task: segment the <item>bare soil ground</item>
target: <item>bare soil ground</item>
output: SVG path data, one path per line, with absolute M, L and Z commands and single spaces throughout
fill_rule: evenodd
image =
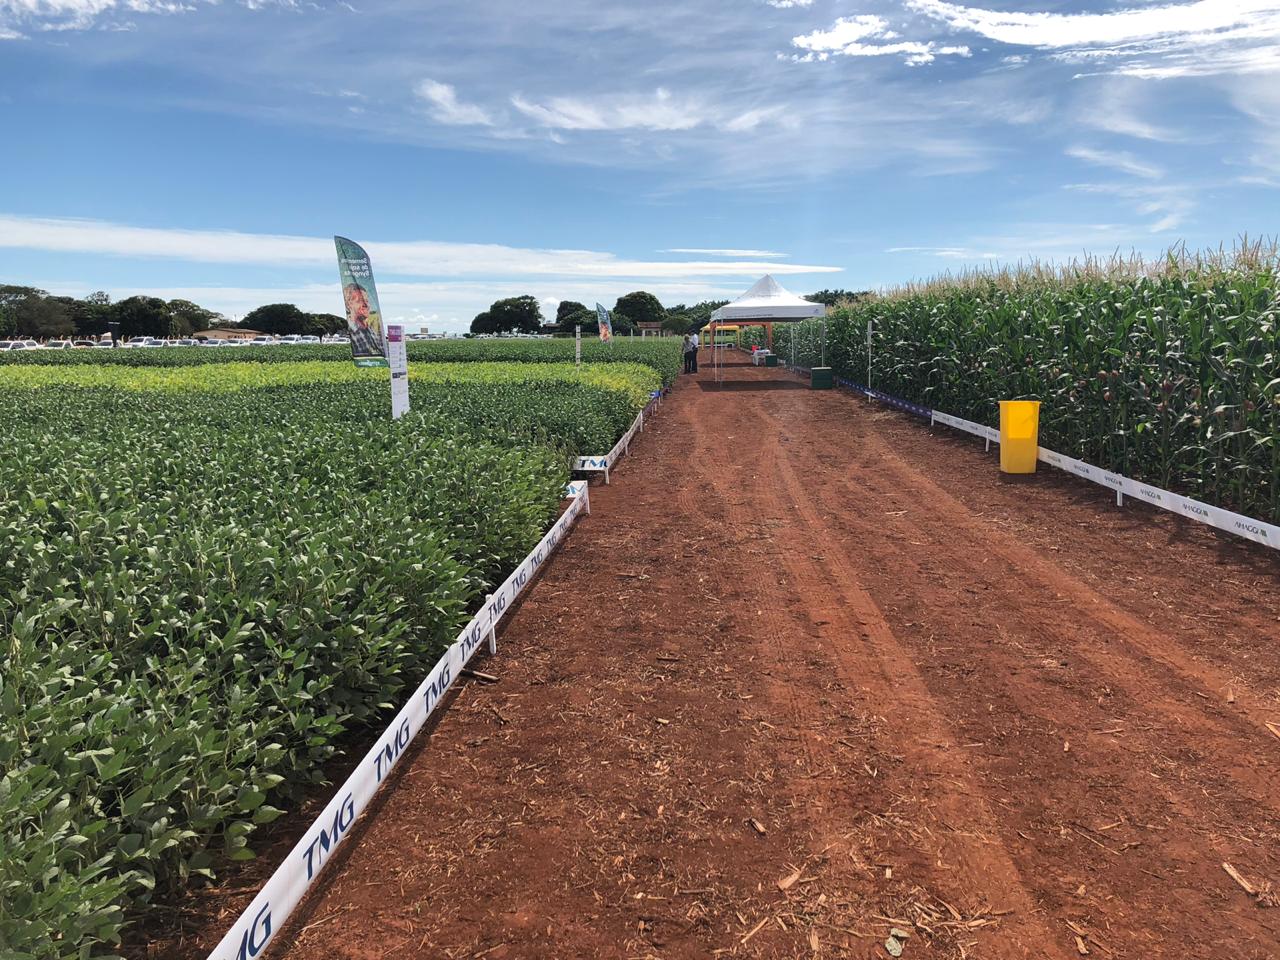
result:
M 884 957 L 891 927 L 905 931 L 904 958 L 1277 958 L 1280 950 L 1280 863 L 1280 736 L 1266 724 L 1280 724 L 1280 561 L 1272 553 L 1137 505 L 1115 508 L 1106 491 L 1048 469 L 1030 478 L 1003 479 L 981 443 L 837 392 L 814 392 L 786 372 L 733 365 L 723 386 L 702 374 L 684 378 L 606 486 L 592 487 L 593 514 L 574 532 L 508 625 L 497 657 L 478 668 L 501 676 L 497 685 L 467 684 L 382 797 L 379 814 L 354 836 L 273 948 L 274 958 Z M 1252 897 L 1222 868 L 1230 862 L 1258 891 Z M 241 907 L 252 891 L 226 898 L 225 911 Z M 184 946 L 211 945 L 220 927 Z

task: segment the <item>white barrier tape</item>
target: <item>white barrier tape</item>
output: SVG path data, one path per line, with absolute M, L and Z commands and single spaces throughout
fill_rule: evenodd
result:
M 578 472 L 605 472 L 606 476 L 615 463 L 629 448 L 629 444 L 637 432 L 643 431 L 646 413 L 651 415 L 661 401 L 661 394 L 651 394 L 651 400 L 639 413 L 630 427 L 618 441 L 608 454 L 591 457 L 578 457 L 575 461 L 574 470 Z
M 999 442 L 999 432 L 993 428 L 946 414 L 936 410 L 931 410 L 931 416 L 933 420 L 993 442 Z
M 1147 484 L 1043 447 L 1038 447 L 1038 460 L 1113 491 L 1226 532 L 1280 550 L 1280 526 L 1255 519 Z M 932 420 L 999 443 L 998 430 L 933 410 Z
M 439 660 L 373 746 L 215 948 L 209 955 L 209 960 L 248 960 L 260 956 L 310 887 L 403 754 L 471 658 L 493 634 L 498 622 L 552 553 L 581 513 L 590 513 L 587 483 L 582 482 L 568 507 L 535 548 L 495 592 Z

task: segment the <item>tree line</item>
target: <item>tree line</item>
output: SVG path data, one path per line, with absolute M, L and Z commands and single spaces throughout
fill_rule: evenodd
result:
M 295 334 L 322 335 L 345 330 L 345 319 L 333 314 L 304 312 L 292 304 L 270 304 L 257 308 L 235 324 L 223 315 L 184 299 L 165 300 L 161 298 L 139 295 L 113 302 L 105 292 L 99 291 L 80 299 L 67 296 L 56 296 L 38 288 L 14 285 L 0 285 L 0 338 L 18 337 L 40 339 L 103 335 L 108 332 L 112 323 L 119 323 L 118 333 L 123 337 L 185 337 L 202 330 L 237 327 L 275 335 Z
M 292 334 L 321 336 L 346 330 L 345 318 L 331 313 L 307 313 L 291 303 L 277 303 L 260 306 L 235 323 L 223 315 L 184 299 L 165 300 L 139 294 L 115 302 L 102 290 L 80 299 L 54 295 L 34 287 L 0 284 L 0 339 L 16 337 L 41 339 L 104 335 L 115 322 L 122 337 L 183 337 L 208 329 L 241 328 L 278 336 Z M 471 321 L 471 333 L 538 333 L 553 330 L 571 335 L 578 325 L 594 333 L 597 323 L 596 310 L 573 300 L 560 301 L 553 322 L 546 324 L 537 298 L 527 295 L 498 300 Z M 611 312 L 615 334 L 630 335 L 643 323 L 657 323 L 666 331 L 678 335 L 706 327 L 712 312 L 729 301 L 718 300 L 664 307 L 655 295 L 645 291 L 634 291 L 618 298 Z M 868 291 L 822 290 L 805 298 L 831 306 L 868 297 Z
M 496 301 L 473 319 L 469 330 L 474 334 L 527 333 L 548 332 L 548 327 L 559 333 L 572 334 L 580 324 L 585 331 L 596 331 L 597 311 L 577 301 L 560 300 L 553 322 L 545 323 L 538 300 L 530 294 Z M 676 335 L 699 330 L 708 324 L 712 313 L 729 300 L 704 301 L 691 305 L 679 304 L 665 308 L 655 295 L 645 291 L 635 291 L 618 298 L 611 312 L 614 334 L 627 335 L 638 330 L 641 323 L 657 323 L 664 330 Z M 821 290 L 804 298 L 831 306 L 845 302 L 855 302 L 869 295 L 869 291 Z

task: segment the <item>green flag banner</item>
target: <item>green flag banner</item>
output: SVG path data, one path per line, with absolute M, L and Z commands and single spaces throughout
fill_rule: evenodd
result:
M 353 359 L 357 366 L 387 366 L 382 320 L 369 258 L 363 248 L 349 239 L 334 236 Z

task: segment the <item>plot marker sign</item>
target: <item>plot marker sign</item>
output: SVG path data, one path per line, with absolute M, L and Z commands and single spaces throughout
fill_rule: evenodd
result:
M 391 393 L 392 419 L 396 420 L 409 410 L 410 406 L 406 350 L 403 324 L 387 324 L 386 329 L 386 356 L 390 367 L 391 379 Z

